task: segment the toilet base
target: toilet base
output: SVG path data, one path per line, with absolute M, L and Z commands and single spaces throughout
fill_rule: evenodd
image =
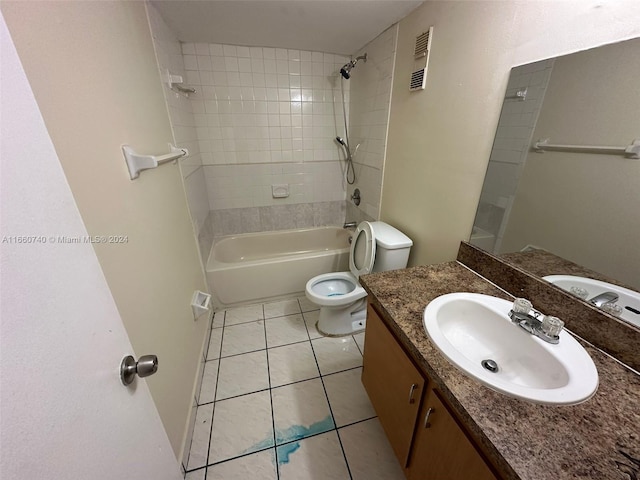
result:
M 366 297 L 353 304 L 343 307 L 321 307 L 318 321 L 316 325 L 319 332 L 323 335 L 333 337 L 337 337 L 356 334 L 364 331 L 366 323 Z

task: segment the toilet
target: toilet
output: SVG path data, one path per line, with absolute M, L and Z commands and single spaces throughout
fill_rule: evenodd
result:
M 321 307 L 317 327 L 319 332 L 327 336 L 340 336 L 352 334 L 364 330 L 366 321 L 366 292 L 358 280 L 360 275 L 376 272 L 406 268 L 410 250 L 413 244 L 411 239 L 395 228 L 383 222 L 365 222 L 359 224 L 352 238 L 349 260 L 350 272 L 333 272 L 316 276 L 308 281 L 305 289 L 306 297 L 312 302 Z

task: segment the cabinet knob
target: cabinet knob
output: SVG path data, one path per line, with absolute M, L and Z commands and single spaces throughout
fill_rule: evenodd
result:
M 424 428 L 429 428 L 431 425 L 429 421 L 429 419 L 434 410 L 431 406 L 427 411 L 424 418 Z
M 413 397 L 414 391 L 418 388 L 418 384 L 412 384 L 410 388 L 409 395 L 409 404 L 413 404 L 415 401 Z

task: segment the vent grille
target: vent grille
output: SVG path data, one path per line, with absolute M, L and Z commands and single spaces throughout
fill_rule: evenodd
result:
M 425 88 L 426 74 L 426 69 L 421 69 L 416 71 L 411 74 L 410 89 L 412 91 L 417 90 L 421 90 Z
M 417 36 L 415 45 L 413 66 L 411 76 L 410 87 L 410 91 L 424 90 L 426 85 L 427 70 L 429 61 L 431 46 L 433 39 L 433 25 L 428 30 Z
M 423 57 L 426 56 L 429 49 L 429 41 L 431 34 L 431 28 L 427 31 L 422 33 L 416 37 L 416 41 L 414 54 L 415 58 Z

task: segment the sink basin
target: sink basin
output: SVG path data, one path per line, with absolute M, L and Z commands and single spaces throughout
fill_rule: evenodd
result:
M 485 295 L 470 293 L 453 293 L 438 297 L 428 304 L 424 313 L 424 327 L 431 341 L 448 360 L 461 370 L 488 387 L 509 396 L 541 404 L 568 405 L 580 403 L 590 398 L 598 388 L 598 374 L 592 359 L 582 346 L 567 332 L 562 330 L 558 344 L 552 345 L 532 335 L 513 323 L 508 316 L 513 302 Z M 497 364 L 497 371 L 493 372 L 482 363 L 489 359 Z
M 595 296 L 605 292 L 614 292 L 620 297 L 616 303 L 623 309 L 620 318 L 636 326 L 640 327 L 640 293 L 613 284 L 584 277 L 567 275 L 550 275 L 542 278 L 564 290 L 570 291 L 571 287 L 580 287 L 586 289 L 588 293 L 587 300 Z

